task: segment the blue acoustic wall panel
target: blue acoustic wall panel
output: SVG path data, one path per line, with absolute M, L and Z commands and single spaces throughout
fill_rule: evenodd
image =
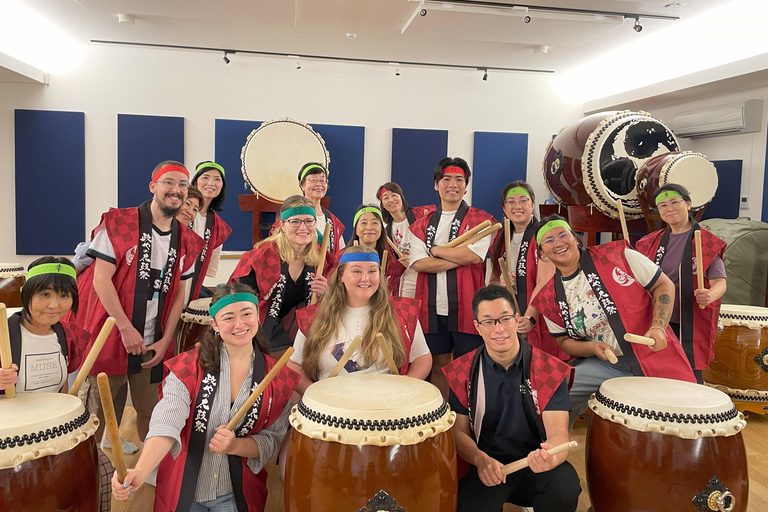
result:
M 409 204 L 413 206 L 434 204 L 439 201 L 437 193 L 434 189 L 433 170 L 436 164 L 447 156 L 448 130 L 430 130 L 393 128 L 392 135 L 392 154 L 391 181 L 398 183 L 402 188 Z
M 472 205 L 488 212 L 498 219 L 502 219 L 503 215 L 500 208 L 500 193 L 504 186 L 513 181 L 527 179 L 527 161 L 528 135 L 518 133 L 474 132 L 474 150 L 472 174 Z
M 727 218 L 736 219 L 739 215 L 741 188 L 742 166 L 742 160 L 726 160 L 722 161 L 713 161 L 718 175 L 718 187 L 714 197 L 705 211 L 702 220 L 712 218 Z
M 175 160 L 184 163 L 184 117 L 172 117 L 118 114 L 118 208 L 137 206 L 151 197 L 148 186 L 151 179 L 152 172 L 156 165 L 167 160 Z M 189 169 L 191 173 L 195 169 Z
M 82 240 L 85 229 L 85 168 L 84 113 L 25 110 L 15 110 L 15 192 L 16 214 L 16 253 L 22 255 L 41 255 L 72 254 L 76 245 Z

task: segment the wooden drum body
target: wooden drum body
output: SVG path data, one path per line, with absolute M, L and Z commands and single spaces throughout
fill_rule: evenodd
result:
M 593 413 L 587 436 L 586 455 L 587 480 L 594 512 L 637 511 L 676 512 L 687 510 L 746 511 L 749 492 L 749 482 L 746 453 L 741 432 L 746 423 L 725 394 L 708 387 L 685 382 L 645 377 L 629 377 L 607 380 L 589 402 Z
M 66 394 L 54 393 L 22 393 L 11 399 L 0 396 L 0 488 L 4 490 L 0 497 L 0 508 L 3 512 L 58 511 L 97 512 L 99 508 L 99 477 L 97 449 L 93 437 L 98 421 L 95 417 L 91 417 L 78 398 Z
M 637 194 L 651 207 L 655 207 L 654 196 L 657 190 L 662 186 L 669 183 L 683 185 L 690 193 L 692 210 L 697 210 L 707 205 L 715 195 L 718 185 L 718 177 L 716 167 L 703 154 L 687 151 L 683 152 L 672 152 L 654 157 L 646 161 L 637 174 L 636 181 Z
M 285 494 L 286 512 L 317 512 L 398 510 L 399 506 L 407 512 L 454 512 L 457 504 L 457 461 L 453 436 L 451 430 L 455 416 L 434 386 L 426 382 L 406 377 L 389 375 L 349 375 L 321 381 L 310 386 L 298 406 L 294 407 L 291 416 L 293 429 L 286 473 Z
M 21 296 L 21 287 L 26 283 L 26 272 L 23 265 L 15 263 L 0 263 L 0 302 L 4 303 L 7 307 L 22 307 Z
M 181 322 L 178 323 L 176 338 L 176 353 L 177 355 L 193 348 L 199 339 L 210 325 L 209 305 L 213 299 L 210 297 L 192 300 L 181 315 Z

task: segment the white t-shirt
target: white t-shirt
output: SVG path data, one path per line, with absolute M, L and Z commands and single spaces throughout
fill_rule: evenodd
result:
M 512 265 L 513 269 L 516 268 L 517 261 L 519 257 L 520 248 L 523 240 L 524 232 L 519 233 L 512 233 L 511 250 L 511 254 L 505 257 L 507 263 Z
M 407 218 L 401 222 L 392 222 L 392 241 L 404 256 L 409 256 L 411 249 L 411 234 L 408 228 L 409 224 Z M 415 298 L 415 293 L 417 277 L 417 273 L 413 268 L 408 268 L 401 277 L 399 295 L 403 297 Z
M 318 381 L 327 378 L 355 337 L 362 336 L 370 318 L 370 305 L 360 308 L 353 308 L 347 307 L 342 317 L 342 321 L 319 360 L 318 375 Z M 367 368 L 361 368 L 362 362 L 362 355 L 356 350 L 346 364 L 342 373 L 390 373 L 382 353 L 376 363 Z M 417 324 L 409 357 L 409 363 L 429 353 L 425 338 L 420 324 Z M 303 354 L 306 338 L 303 332 L 299 331 L 294 342 L 294 353 L 290 360 L 300 366 L 303 361 Z
M 326 218 L 324 214 L 319 214 L 316 219 L 316 228 L 318 232 L 318 240 L 324 232 L 326 224 Z M 337 246 L 336 249 L 337 251 L 345 247 L 345 242 L 342 235 L 336 242 Z
M 436 310 L 438 315 L 447 316 L 449 313 L 449 307 L 447 295 L 447 279 L 446 272 L 438 272 L 437 277 Z M 446 212 L 444 210 L 439 221 L 433 244 L 433 246 L 441 246 L 448 243 L 450 235 L 450 227 L 457 211 Z M 421 259 L 429 257 L 426 248 L 425 242 L 416 236 L 410 236 L 411 245 L 410 266 Z M 488 236 L 467 247 L 484 260 L 488 252 L 490 245 L 492 236 Z
M 578 335 L 589 340 L 604 342 L 613 348 L 617 356 L 623 355 L 615 336 L 610 326 L 606 315 L 588 282 L 584 271 L 580 270 L 576 275 L 563 279 L 563 284 L 573 327 Z M 632 249 L 625 249 L 625 256 L 634 277 L 639 284 L 647 289 L 651 288 L 656 282 L 661 272 L 660 268 L 645 256 Z M 545 318 L 549 332 L 554 336 L 560 336 L 564 334 L 562 328 L 550 320 Z
M 206 276 L 201 276 L 201 278 L 208 277 L 215 277 L 217 273 L 222 249 L 222 244 L 214 249 L 209 262 L 208 268 L 206 272 Z M 205 229 L 207 218 L 199 213 L 198 214 L 193 221 L 192 228 L 196 234 L 198 234 L 205 241 Z
M 67 364 L 57 337 L 55 333 L 42 336 L 31 333 L 21 324 L 21 356 L 16 387 L 17 392 L 49 392 L 58 393 L 67 379 Z

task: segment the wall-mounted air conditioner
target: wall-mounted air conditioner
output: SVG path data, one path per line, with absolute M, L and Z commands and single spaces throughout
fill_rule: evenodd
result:
M 672 124 L 674 134 L 679 137 L 692 138 L 732 134 L 757 132 L 761 131 L 763 107 L 763 101 L 758 99 L 751 99 L 741 102 L 682 112 L 674 116 Z

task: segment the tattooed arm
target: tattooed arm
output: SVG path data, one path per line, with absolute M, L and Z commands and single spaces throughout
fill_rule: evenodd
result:
M 666 329 L 669 323 L 673 308 L 673 302 L 675 295 L 674 284 L 663 272 L 649 291 L 652 295 L 653 299 L 653 309 L 651 327 L 644 335 L 653 338 L 657 343 L 650 348 L 655 351 L 659 351 L 667 347 Z

